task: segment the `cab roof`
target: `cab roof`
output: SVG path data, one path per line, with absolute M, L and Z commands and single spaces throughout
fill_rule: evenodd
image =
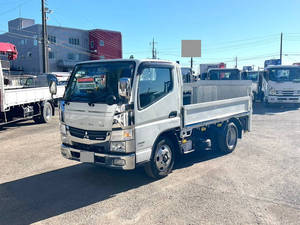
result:
M 265 68 L 266 69 L 276 69 L 274 68 L 280 69 L 278 68 L 287 69 L 296 68 L 300 68 L 300 66 L 296 65 L 271 65 Z
M 229 70 L 227 71 L 231 70 L 235 70 L 239 71 L 239 69 L 235 68 L 211 68 L 207 70 L 210 71 L 214 71 L 212 70 L 219 71 L 223 71 L 226 70 L 224 71 Z
M 101 60 L 92 60 L 80 62 L 76 64 L 88 64 L 92 63 L 107 62 L 136 62 L 134 63 L 139 64 L 143 62 L 151 62 L 156 63 L 160 63 L 177 64 L 174 62 L 166 60 L 150 59 L 103 59 Z

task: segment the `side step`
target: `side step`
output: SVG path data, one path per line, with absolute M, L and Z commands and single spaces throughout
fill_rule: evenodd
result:
M 195 151 L 195 149 L 190 149 L 192 150 L 183 151 L 184 154 L 187 154 Z

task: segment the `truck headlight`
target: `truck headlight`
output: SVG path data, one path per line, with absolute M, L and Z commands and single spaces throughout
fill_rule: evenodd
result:
M 119 141 L 132 140 L 133 138 L 133 131 L 132 129 L 128 129 L 126 130 L 113 130 L 111 134 L 111 141 Z
M 274 88 L 270 87 L 269 90 L 269 94 L 272 95 L 276 95 L 276 90 Z
M 121 142 L 122 141 L 118 142 L 111 142 L 110 149 L 111 151 L 116 152 L 126 152 L 126 142 Z
M 67 133 L 66 125 L 64 124 L 60 124 L 60 130 L 61 134 L 66 135 Z

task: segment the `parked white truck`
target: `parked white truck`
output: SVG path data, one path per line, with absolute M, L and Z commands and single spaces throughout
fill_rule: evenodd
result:
M 48 81 L 42 82 L 42 80 L 38 79 L 39 84 L 35 86 L 34 81 L 36 80 L 32 77 L 20 76 L 21 77 L 10 76 L 8 72 L 9 68 L 2 68 L 2 62 L 0 59 L 0 126 L 6 124 L 20 120 L 28 119 L 32 119 L 38 123 L 45 123 L 49 122 L 51 118 L 54 113 L 54 104 L 55 100 L 62 97 L 64 92 L 65 88 L 64 86 L 58 86 L 54 85 L 52 86 L 54 94 L 52 95 L 49 90 Z M 26 85 L 26 80 L 30 80 L 31 85 Z M 43 77 L 46 79 L 48 77 Z
M 119 60 L 105 60 L 84 62 L 76 65 L 71 75 L 63 100 L 60 105 L 61 153 L 65 158 L 90 163 L 96 163 L 106 167 L 130 170 L 143 165 L 147 174 L 155 178 L 161 178 L 167 175 L 172 171 L 175 157 L 194 151 L 199 143 L 211 141 L 214 150 L 229 153 L 235 149 L 238 138 L 242 137 L 243 132 L 250 131 L 252 110 L 251 91 L 251 81 L 238 81 L 238 85 L 233 81 L 202 81 L 183 84 L 180 66 L 172 62 L 156 60 Z M 191 104 L 183 105 L 183 91 L 190 92 Z
M 268 66 L 265 70 L 265 75 L 261 85 L 262 85 L 263 98 L 266 105 L 277 103 L 283 104 L 287 103 L 300 104 L 300 66 L 285 66 L 282 65 L 278 66 Z
M 206 79 L 209 80 L 241 80 L 241 74 L 239 69 L 233 68 L 211 68 L 213 69 L 208 69 L 207 75 Z
M 253 101 L 261 100 L 262 98 L 262 90 L 261 90 L 264 73 L 264 71 L 243 71 L 241 74 L 242 81 L 243 80 L 251 80 L 252 82 L 252 93 Z

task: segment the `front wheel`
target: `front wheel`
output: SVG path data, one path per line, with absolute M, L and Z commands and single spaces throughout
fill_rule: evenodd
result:
M 175 153 L 175 149 L 174 145 L 170 139 L 166 137 L 160 137 L 156 143 L 153 149 L 151 159 L 149 163 L 145 166 L 145 171 L 148 176 L 158 179 L 162 178 L 166 176 L 172 171 L 174 164 Z
M 42 112 L 40 116 L 37 116 L 32 119 L 37 123 L 46 123 L 50 122 L 51 118 L 52 118 L 53 110 L 51 104 L 48 102 L 47 102 L 43 105 L 42 110 Z
M 234 123 L 232 122 L 231 122 L 227 124 L 220 133 L 218 140 L 219 149 L 221 152 L 226 154 L 230 153 L 234 151 L 236 147 L 238 139 L 238 129 Z

